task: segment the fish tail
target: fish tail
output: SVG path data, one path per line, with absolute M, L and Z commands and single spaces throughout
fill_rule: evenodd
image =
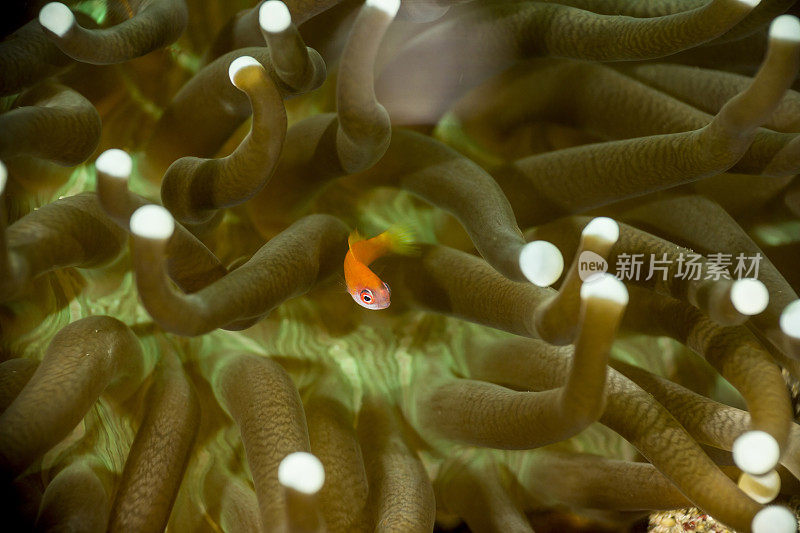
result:
M 415 235 L 412 229 L 408 226 L 404 224 L 394 224 L 383 234 L 385 234 L 389 251 L 396 254 L 403 255 L 413 255 L 419 252 L 419 247 L 415 239 Z
M 365 240 L 356 232 L 351 233 L 349 243 L 353 258 L 365 265 L 369 265 L 376 259 L 388 254 L 412 255 L 418 252 L 418 248 L 414 238 L 414 233 L 406 225 L 394 224 L 388 229 L 375 237 Z

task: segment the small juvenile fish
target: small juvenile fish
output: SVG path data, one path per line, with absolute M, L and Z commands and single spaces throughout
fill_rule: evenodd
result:
M 376 310 L 388 308 L 390 304 L 391 289 L 388 284 L 384 282 L 373 272 L 368 267 L 373 261 L 389 253 L 408 254 L 414 252 L 414 246 L 411 233 L 398 226 L 393 226 L 386 231 L 370 239 L 365 239 L 355 231 L 351 233 L 348 240 L 349 248 L 344 261 L 344 271 L 347 290 L 358 304 L 366 308 Z

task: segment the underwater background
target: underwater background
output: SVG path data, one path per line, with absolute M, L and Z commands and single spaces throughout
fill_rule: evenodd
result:
M 800 285 L 800 95 L 797 91 L 800 33 L 793 0 L 727 0 L 405 1 L 290 0 L 284 8 L 241 1 L 89 0 L 55 7 L 42 1 L 13 4 L 0 48 L 0 145 L 2 210 L 0 215 L 0 469 L 4 515 L 15 530 L 236 531 L 793 531 L 800 497 L 800 329 L 788 329 Z M 352 230 L 370 238 L 398 225 L 414 236 L 415 252 L 377 257 L 370 267 L 391 289 L 391 307 L 376 312 L 354 303 L 342 268 Z M 613 270 L 638 253 L 646 262 L 610 295 L 583 292 L 577 257 L 589 250 Z M 775 461 L 751 470 L 731 451 L 741 435 L 758 433 L 776 445 Z M 318 457 L 325 472 L 321 488 L 305 491 L 302 471 L 278 478 L 283 458 L 298 450 Z M 742 283 L 736 259 L 758 257 L 757 288 Z M 679 271 L 686 256 L 695 255 L 702 276 L 689 281 Z M 584 229 L 599 216 L 617 230 L 596 234 Z M 647 270 L 653 257 L 665 262 L 664 276 Z M 168 210 L 140 211 L 148 203 Z

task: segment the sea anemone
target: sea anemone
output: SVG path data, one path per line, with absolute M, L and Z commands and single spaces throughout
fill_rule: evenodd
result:
M 649 523 L 656 530 L 728 527 L 754 533 L 795 531 L 800 482 L 799 382 L 800 374 L 800 186 L 800 93 L 794 91 L 800 60 L 800 25 L 790 0 L 567 0 L 541 3 L 519 0 L 270 0 L 257 4 L 191 0 L 88 0 L 23 6 L 0 48 L 0 479 L 5 524 L 23 531 L 425 531 L 464 528 L 474 531 L 642 530 L 653 511 L 698 508 L 692 520 L 685 510 Z M 340 281 L 350 233 L 379 234 L 395 224 L 412 231 L 416 252 L 379 258 L 372 267 L 391 290 L 391 307 L 378 311 L 356 306 Z

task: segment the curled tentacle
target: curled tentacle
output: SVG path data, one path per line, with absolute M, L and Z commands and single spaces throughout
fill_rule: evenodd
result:
M 348 174 L 358 172 L 373 166 L 386 152 L 391 138 L 391 126 L 388 113 L 375 97 L 373 73 L 375 58 L 382 38 L 397 12 L 401 2 L 395 0 L 367 0 L 358 15 L 342 54 L 337 81 L 337 106 L 338 128 L 336 136 L 337 154 L 342 167 Z
M 793 16 L 773 23 L 768 54 L 752 85 L 727 103 L 708 126 L 691 132 L 656 136 L 577 147 L 531 156 L 494 173 L 507 196 L 525 198 L 516 207 L 532 223 L 542 222 L 561 214 L 578 212 L 682 184 L 725 171 L 735 164 L 753 140 L 759 127 L 772 113 L 794 78 L 800 61 L 800 25 Z M 784 37 L 785 30 L 791 38 Z
M 0 158 L 7 159 L 19 156 L 31 156 L 52 161 L 61 165 L 72 166 L 79 164 L 89 158 L 99 143 L 101 126 L 100 116 L 92 103 L 77 92 L 60 84 L 50 82 L 40 84 L 21 94 L 17 102 L 18 107 L 0 115 Z
M 514 392 L 496 385 L 479 381 L 457 380 L 438 385 L 419 399 L 418 409 L 423 423 L 430 431 L 467 444 L 507 449 L 534 448 L 563 440 L 580 432 L 600 417 L 605 407 L 605 378 L 609 352 L 627 301 L 627 292 L 621 282 L 609 274 L 602 274 L 596 279 L 589 280 L 580 288 L 581 300 L 578 332 L 570 372 L 563 386 L 542 392 Z
M 536 286 L 529 283 L 513 282 L 499 274 L 486 262 L 472 255 L 442 246 L 423 246 L 418 257 L 390 259 L 391 279 L 395 279 L 395 291 L 423 308 L 437 312 L 447 314 L 520 335 L 537 336 L 534 318 L 535 308 L 554 295 L 554 291 Z
M 167 211 L 157 206 L 143 206 L 131 218 L 131 230 L 133 234 L 133 256 L 137 287 L 144 306 L 159 325 L 166 330 L 180 335 L 193 336 L 203 334 L 219 327 L 242 329 L 251 325 L 268 314 L 286 299 L 305 293 L 318 280 L 327 276 L 343 262 L 347 230 L 341 222 L 327 215 L 312 215 L 299 221 L 267 243 L 244 264 L 220 279 L 192 294 L 184 294 L 170 285 L 166 269 L 164 256 L 167 243 L 173 232 L 174 222 Z
M 320 55 L 313 49 L 306 47 L 286 5 L 279 0 L 267 0 L 259 6 L 259 23 L 264 39 L 269 47 L 271 60 L 276 76 L 295 92 L 302 93 L 311 90 L 319 85 L 319 79 L 326 78 L 326 67 Z
M 228 272 L 218 258 L 196 237 L 180 224 L 176 224 L 174 233 L 167 244 L 166 250 L 168 275 L 182 289 L 188 292 L 194 292 L 223 277 Z M 121 228 L 129 232 L 129 220 L 134 211 L 140 207 L 150 204 L 146 199 L 132 193 L 128 190 L 128 182 L 132 166 L 132 160 L 128 154 L 118 149 L 111 149 L 102 153 L 96 161 L 97 179 L 97 197 L 104 211 Z
M 95 194 L 87 192 L 61 199 L 46 205 L 20 219 L 6 229 L 5 236 L 7 248 L 6 252 L 7 276 L 0 283 L 0 295 L 5 299 L 11 297 L 27 283 L 42 274 L 53 270 L 72 266 L 87 268 L 100 266 L 114 259 L 125 244 L 126 234 L 102 210 Z
M 250 56 L 261 64 L 282 95 L 296 94 L 295 90 L 283 83 L 273 67 L 268 48 L 262 46 L 244 48 L 227 53 L 203 68 L 185 84 L 172 100 L 157 123 L 145 149 L 144 171 L 151 181 L 158 181 L 169 166 L 180 157 L 189 156 L 206 158 L 215 155 L 224 143 L 247 118 L 251 112 L 251 106 L 246 95 L 231 84 L 228 73 L 231 63 L 239 57 Z M 324 72 L 317 71 L 315 81 L 307 89 L 316 89 L 324 80 Z
M 44 6 L 39 14 L 39 22 L 52 42 L 63 52 L 77 61 L 95 64 L 105 64 L 120 63 L 143 55 L 174 42 L 183 31 L 187 23 L 188 13 L 184 0 L 144 0 L 137 3 L 136 10 L 132 17 L 110 28 L 100 29 L 86 29 L 79 24 L 68 6 L 59 2 L 52 2 Z
M 231 83 L 248 95 L 253 111 L 253 120 L 250 132 L 231 155 L 220 159 L 203 159 L 195 157 L 185 157 L 177 160 L 169 167 L 162 180 L 161 193 L 164 204 L 181 223 L 202 224 L 211 220 L 219 209 L 230 207 L 241 204 L 260 191 L 271 177 L 281 152 L 286 129 L 286 115 L 281 96 L 261 64 L 252 57 L 241 56 L 231 63 L 229 73 Z
M 14 477 L 68 434 L 83 417 L 102 393 L 107 390 L 123 399 L 134 390 L 142 379 L 143 365 L 141 349 L 137 338 L 123 322 L 107 316 L 95 316 L 79 320 L 62 329 L 52 340 L 39 366 L 24 388 L 0 417 L 0 463 L 4 477 Z

